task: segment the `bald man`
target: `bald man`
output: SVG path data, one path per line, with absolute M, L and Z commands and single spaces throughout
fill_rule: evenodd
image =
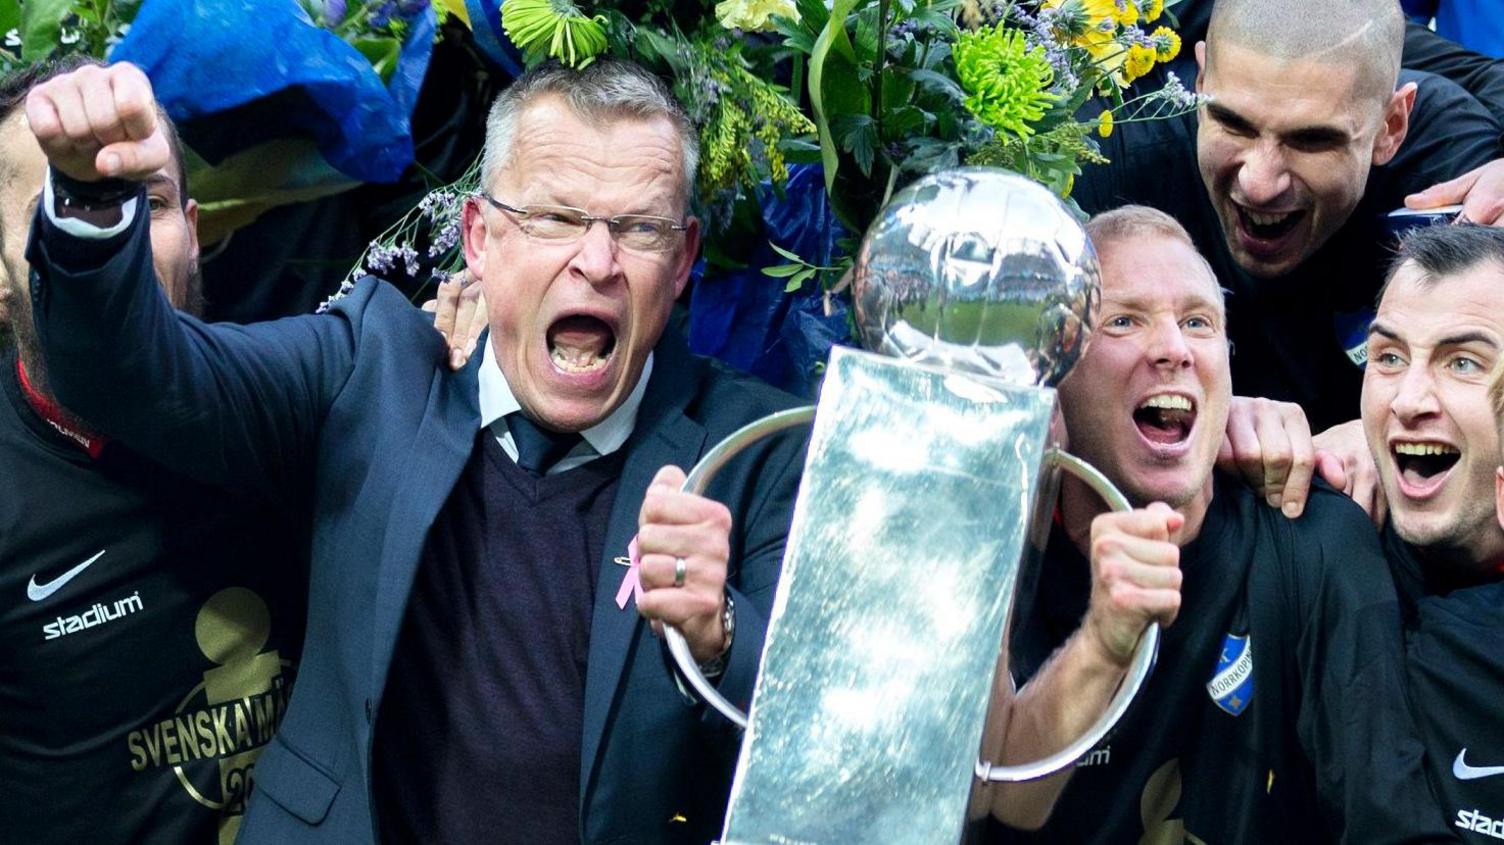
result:
M 1131 201 L 1168 211 L 1185 225 L 1227 289 L 1234 389 L 1240 395 L 1264 396 L 1301 403 L 1317 430 L 1354 417 L 1357 411 L 1366 328 L 1385 265 L 1384 213 L 1403 206 L 1406 197 L 1498 158 L 1500 128 L 1486 110 L 1452 82 L 1399 68 L 1405 24 L 1396 0 L 1338 0 L 1314 5 L 1301 0 L 1218 0 L 1206 40 L 1175 68 L 1211 100 L 1195 112 L 1171 121 L 1126 125 L 1103 145 L 1113 165 L 1089 169 L 1077 183 L 1076 198 L 1087 211 L 1101 211 Z

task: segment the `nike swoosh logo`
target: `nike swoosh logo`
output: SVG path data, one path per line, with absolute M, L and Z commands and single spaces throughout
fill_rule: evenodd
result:
M 34 602 L 42 602 L 104 555 L 107 550 L 102 550 L 89 559 L 69 570 L 55 579 L 45 584 L 38 584 L 34 574 L 30 580 L 27 587 L 27 597 Z
M 1453 775 L 1460 780 L 1471 780 L 1500 775 L 1504 775 L 1504 766 L 1473 767 L 1466 764 L 1464 760 L 1467 748 L 1463 748 L 1455 760 L 1453 766 Z

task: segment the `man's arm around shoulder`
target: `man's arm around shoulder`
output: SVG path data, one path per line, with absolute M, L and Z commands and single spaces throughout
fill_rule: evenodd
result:
M 100 199 L 119 205 L 118 224 L 103 229 L 88 219 L 59 222 L 53 208 L 39 208 L 28 249 L 34 315 L 53 390 L 64 405 L 94 426 L 175 470 L 210 483 L 241 487 L 269 496 L 305 467 L 324 406 L 352 367 L 353 329 L 339 318 L 299 319 L 251 327 L 210 327 L 175 312 L 160 291 L 153 266 L 149 216 L 140 186 L 171 158 L 148 80 L 130 65 L 91 66 L 54 78 L 33 90 L 26 104 L 29 124 L 49 162 L 49 197 L 59 179 L 85 184 L 109 181 L 126 187 Z
M 1259 589 L 1251 599 L 1266 606 L 1254 609 L 1256 619 L 1280 601 L 1281 625 L 1296 626 L 1275 648 L 1292 648 L 1298 686 L 1296 724 L 1299 742 L 1311 764 L 1331 835 L 1348 842 L 1421 842 L 1454 841 L 1423 770 L 1423 747 L 1409 711 L 1397 597 L 1377 536 L 1365 513 L 1347 497 L 1318 481 L 1302 518 L 1293 522 L 1287 553 L 1293 558 L 1277 567 L 1285 584 L 1278 595 Z

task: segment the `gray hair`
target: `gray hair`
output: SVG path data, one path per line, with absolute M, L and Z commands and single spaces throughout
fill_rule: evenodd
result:
M 682 198 L 687 207 L 692 194 L 699 158 L 698 133 L 687 113 L 665 84 L 655 75 L 631 62 L 600 57 L 581 70 L 554 63 L 548 63 L 525 73 L 502 92 L 491 107 L 486 124 L 486 138 L 482 159 L 482 184 L 489 187 L 510 158 L 517 119 L 526 106 L 546 95 L 558 96 L 582 119 L 599 122 L 624 119 L 647 120 L 664 117 L 672 122 L 680 134 L 683 175 Z

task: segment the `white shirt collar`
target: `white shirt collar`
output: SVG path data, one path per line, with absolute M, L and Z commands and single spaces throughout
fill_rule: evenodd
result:
M 608 455 L 621 448 L 633 431 L 637 414 L 652 372 L 654 355 L 650 352 L 637 383 L 625 400 L 601 422 L 581 432 L 584 441 L 600 456 Z M 482 428 L 490 428 L 511 412 L 520 411 L 521 407 L 499 367 L 490 338 L 486 338 L 483 357 L 478 373 L 479 399 Z M 515 447 L 512 443 L 510 433 L 504 423 L 492 429 L 509 455 L 516 459 Z

